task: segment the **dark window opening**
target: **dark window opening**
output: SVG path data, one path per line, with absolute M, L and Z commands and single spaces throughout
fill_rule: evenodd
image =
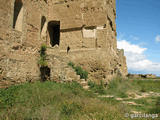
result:
M 50 39 L 50 43 L 52 47 L 56 45 L 59 45 L 60 41 L 60 21 L 50 21 L 48 24 L 48 30 Z
M 15 28 L 19 14 L 23 6 L 23 4 L 21 0 L 16 0 L 14 4 L 14 10 L 13 23 L 13 28 Z
M 41 33 L 42 31 L 42 30 L 46 21 L 46 17 L 44 16 L 42 16 L 41 21 Z

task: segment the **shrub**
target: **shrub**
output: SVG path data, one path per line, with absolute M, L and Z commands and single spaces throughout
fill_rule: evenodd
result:
M 81 79 L 85 79 L 85 81 L 88 77 L 88 72 L 84 70 L 79 66 L 75 66 L 75 64 L 71 62 L 69 62 L 68 65 L 72 67 L 75 71 L 78 76 L 79 74 Z
M 41 57 L 38 63 L 39 65 L 43 67 L 48 66 L 48 64 L 46 60 L 43 60 L 45 59 Z
M 46 55 L 45 54 L 46 49 L 47 51 L 47 46 L 44 44 L 42 44 L 41 47 L 40 52 L 40 56 Z
M 72 67 L 73 69 L 74 67 L 74 63 L 73 62 L 69 62 L 68 65 Z
M 47 55 L 46 54 L 47 46 L 44 44 L 43 43 L 40 49 L 40 58 L 38 62 L 38 65 L 40 65 L 41 79 L 41 81 L 47 81 L 45 80 L 50 79 L 50 67 L 49 69 L 48 64 L 46 60 Z
M 42 67 L 46 67 L 47 66 L 46 55 L 47 57 L 46 52 L 47 48 L 45 44 L 42 44 L 41 48 L 40 49 L 40 58 L 38 62 L 38 64 Z
M 79 66 L 77 66 L 75 67 L 74 68 L 76 72 L 78 76 L 79 74 L 81 79 L 85 79 L 85 81 L 88 77 L 88 72 L 84 70 Z
M 90 88 L 94 88 L 96 86 L 95 82 L 91 81 L 88 81 L 88 84 Z

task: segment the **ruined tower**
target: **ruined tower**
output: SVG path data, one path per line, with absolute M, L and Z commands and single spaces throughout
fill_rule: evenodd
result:
M 90 79 L 96 78 L 96 74 L 102 74 L 102 76 L 96 79 L 103 79 L 106 80 L 111 78 L 115 75 L 119 74 L 123 76 L 127 75 L 127 70 L 126 61 L 123 50 L 117 50 L 116 29 L 116 25 L 115 21 L 116 17 L 116 5 L 115 0 L 11 0 L 3 1 L 5 0 L 0 0 L 0 68 L 0 80 L 17 81 L 24 82 L 28 80 L 38 80 L 40 76 L 39 75 L 39 68 L 37 64 L 39 57 L 39 50 L 42 43 L 46 44 L 48 48 L 47 50 L 49 67 L 51 68 L 51 78 L 54 78 L 56 74 L 58 77 L 60 70 L 58 73 L 55 67 L 54 57 L 58 58 L 58 55 L 62 59 L 68 61 L 72 61 L 75 63 L 80 65 L 89 72 Z M 69 54 L 67 54 L 67 47 L 70 47 Z M 60 62 L 55 64 L 61 64 L 61 60 Z

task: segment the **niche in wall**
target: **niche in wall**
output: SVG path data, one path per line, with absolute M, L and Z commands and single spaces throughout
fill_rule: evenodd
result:
M 83 38 L 96 38 L 96 30 L 93 26 L 93 28 L 89 28 L 83 27 L 82 30 Z
M 13 20 L 13 27 L 15 30 L 22 31 L 23 21 L 23 11 L 24 7 L 23 9 L 23 4 L 21 0 L 15 0 L 14 7 Z

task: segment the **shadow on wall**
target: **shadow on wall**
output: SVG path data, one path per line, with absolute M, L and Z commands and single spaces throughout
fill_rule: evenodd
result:
M 21 0 L 16 0 L 14 4 L 14 10 L 13 23 L 13 28 L 19 31 L 22 31 L 23 19 L 23 4 Z
M 42 66 L 41 68 L 40 66 L 41 78 L 42 83 L 43 82 L 47 80 L 50 80 L 50 68 L 47 66 Z
M 44 16 L 42 16 L 41 21 L 41 33 L 42 31 L 42 30 L 46 21 L 46 17 Z

